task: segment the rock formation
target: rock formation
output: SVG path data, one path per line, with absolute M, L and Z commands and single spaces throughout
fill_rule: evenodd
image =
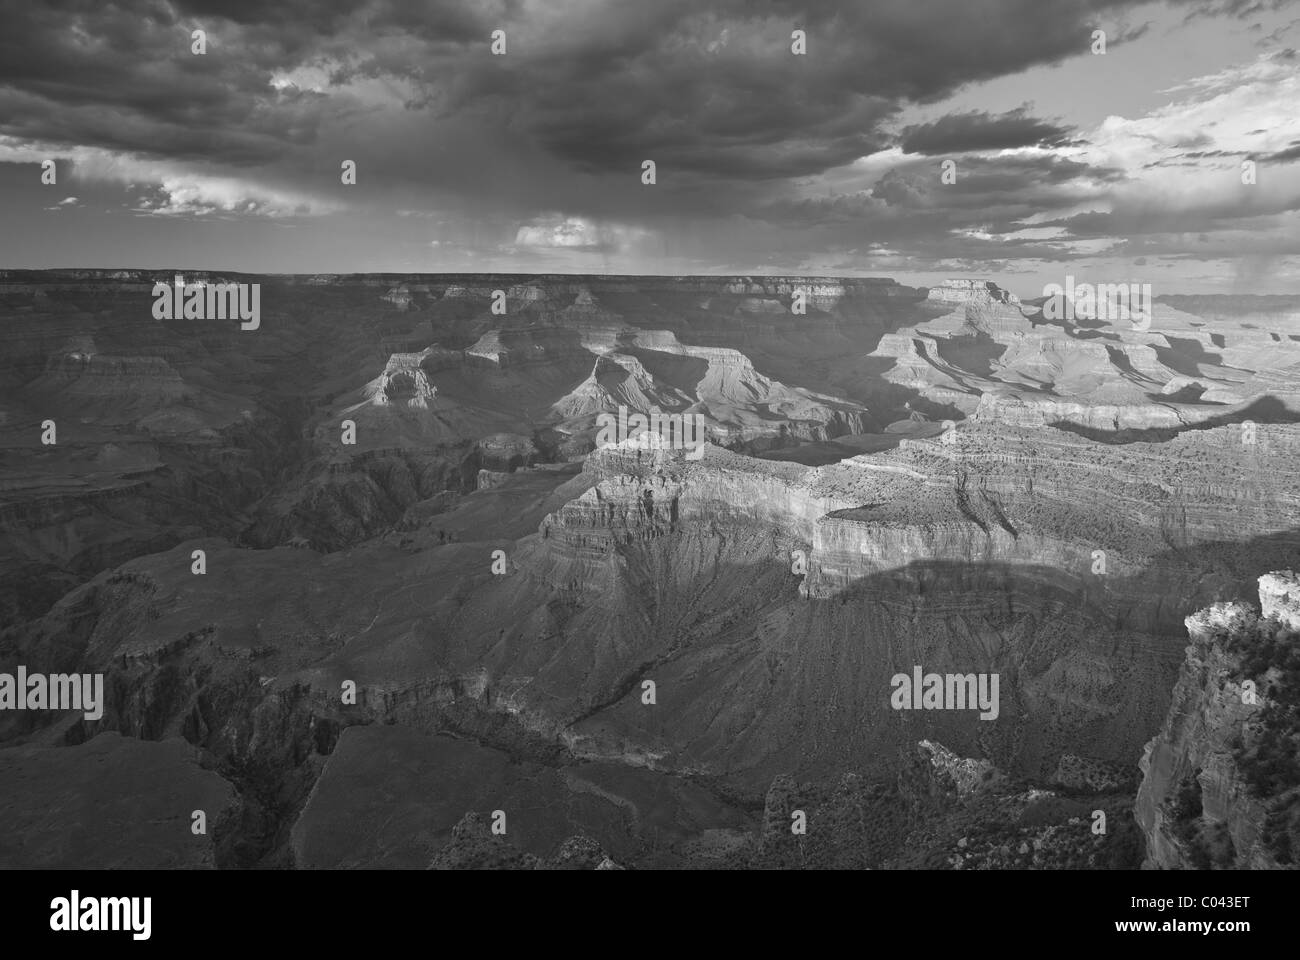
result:
M 1229 868 L 1265 869 L 1294 868 L 1300 863 L 1300 767 L 1295 759 L 1300 733 L 1296 710 L 1300 662 L 1300 578 L 1290 570 L 1263 575 L 1258 582 L 1262 612 L 1245 602 L 1219 603 L 1186 618 L 1190 641 L 1165 724 L 1147 746 L 1140 764 L 1143 775 L 1135 812 L 1146 836 L 1148 866 L 1176 869 Z

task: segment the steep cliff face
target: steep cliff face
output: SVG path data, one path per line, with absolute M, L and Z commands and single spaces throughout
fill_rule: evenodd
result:
M 804 552 L 800 595 L 824 600 L 853 593 L 872 577 L 923 565 L 960 564 L 973 576 L 1007 565 L 1028 580 L 1055 580 L 1080 593 L 1122 599 L 1112 615 L 1116 625 L 1143 630 L 1180 630 L 1182 617 L 1151 599 L 1153 580 L 1175 597 L 1232 588 L 1245 581 L 1247 567 L 1232 544 L 1253 537 L 1278 537 L 1277 557 L 1284 558 L 1300 508 L 1286 478 L 1297 476 L 1296 458 L 1275 454 L 1266 475 L 1231 427 L 1205 431 L 1167 443 L 1101 447 L 1063 432 L 1046 435 L 1002 426 L 971 424 L 935 438 L 901 441 L 897 449 L 821 467 L 756 460 L 710 446 L 702 461 L 686 461 L 679 451 L 611 447 L 591 454 L 584 469 L 597 483 L 547 520 L 541 528 L 559 562 L 571 532 L 575 544 L 640 540 L 707 524 L 732 523 L 778 531 L 780 540 Z M 1217 580 L 1181 553 L 1201 543 L 1215 543 L 1224 568 Z M 1095 499 L 1099 490 L 1107 491 L 1108 507 L 1099 513 Z M 1295 443 L 1300 447 L 1300 430 L 1276 427 Z M 1207 477 L 1204 464 L 1212 457 L 1216 475 Z
M 974 420 L 1018 426 L 1079 428 L 1096 436 L 1127 432 L 1172 434 L 1196 425 L 1249 418 L 1246 404 L 1208 406 L 1174 402 L 1135 402 L 1122 404 L 1072 401 L 1046 395 L 984 394 L 972 416 Z
M 1296 708 L 1300 686 L 1300 578 L 1288 570 L 1259 578 L 1262 613 L 1243 602 L 1217 604 L 1186 618 L 1190 641 L 1164 726 L 1147 746 L 1140 764 L 1143 775 L 1134 814 L 1146 835 L 1147 866 L 1174 869 L 1231 868 L 1254 869 L 1295 868 L 1300 865 L 1300 766 L 1295 759 L 1300 732 Z
M 986 279 L 950 279 L 928 290 L 927 299 L 938 303 L 1004 303 L 1019 304 L 1019 298 Z
M 517 554 L 520 571 L 573 604 L 547 632 L 565 651 L 549 660 L 510 645 L 493 647 L 494 672 L 516 687 L 525 712 L 558 696 L 582 658 L 569 637 L 595 629 L 620 635 L 580 681 L 581 699 L 599 716 L 573 723 L 573 742 L 585 750 L 653 754 L 654 762 L 754 777 L 785 763 L 857 763 L 874 773 L 882 761 L 878 747 L 932 736 L 1018 772 L 1045 778 L 1057 771 L 1062 755 L 1081 753 L 1129 767 L 1166 714 L 1164 694 L 1173 684 L 1181 644 L 1181 611 L 1236 591 L 1260 556 L 1288 557 L 1299 516 L 1291 491 L 1266 481 L 1218 435 L 1162 445 L 1097 446 L 1067 434 L 1037 434 L 971 425 L 954 440 L 904 441 L 896 451 L 817 468 L 757 461 L 713 448 L 695 464 L 668 450 L 602 449 L 587 460 L 590 489 L 546 518 L 540 541 Z M 995 672 L 1003 676 L 1003 714 L 992 724 L 953 714 L 906 718 L 887 710 L 889 676 L 918 664 L 937 670 Z M 725 665 L 729 693 L 723 708 L 692 681 L 655 729 L 629 692 L 641 676 L 682 682 Z M 734 618 L 756 625 L 741 636 L 727 630 Z M 1217 483 L 1205 475 L 1204 461 L 1214 456 Z M 513 590 L 511 605 L 539 603 Z M 1209 570 L 1197 550 L 1213 551 Z M 742 594 L 745 606 L 725 611 Z
M 422 365 L 434 351 L 426 350 L 419 353 L 400 353 L 391 355 L 382 374 L 364 389 L 374 405 L 403 404 L 409 407 L 425 409 L 436 395 L 436 389 L 429 380 Z

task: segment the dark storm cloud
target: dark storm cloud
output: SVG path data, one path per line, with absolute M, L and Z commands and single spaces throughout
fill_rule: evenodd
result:
M 1064 227 L 1075 238 L 1136 237 L 1163 234 L 1191 234 L 1200 231 L 1265 230 L 1275 223 L 1281 223 L 1280 216 L 1300 210 L 1300 195 L 1293 193 L 1280 193 L 1273 195 L 1254 194 L 1259 198 L 1246 207 L 1236 197 L 1227 196 L 1187 209 L 1170 208 L 1164 209 L 1134 208 L 1123 206 L 1111 211 L 1094 211 L 1046 221 L 1044 225 Z M 1288 245 L 1293 251 L 1297 246 L 1293 238 Z
M 1273 162 L 1288 162 L 1300 160 L 1300 143 L 1294 143 L 1285 149 L 1267 155 L 1258 159 Z
M 1145 32 L 1122 22 L 1136 0 L 997 0 L 927 3 L 910 0 L 608 0 L 468 0 L 264 3 L 253 0 L 121 0 L 113 3 L 0 0 L 0 134 L 27 143 L 103 148 L 116 154 L 168 162 L 286 194 L 299 192 L 383 218 L 399 208 L 424 207 L 477 225 L 494 224 L 490 246 L 555 213 L 629 228 L 613 237 L 698 235 L 700 257 L 761 229 L 771 233 L 744 250 L 758 261 L 786 249 L 863 248 L 880 241 L 920 257 L 1072 256 L 1057 243 L 1004 238 L 1038 216 L 1102 194 L 1121 174 L 1051 154 L 986 162 L 971 153 L 1015 147 L 1081 145 L 1067 127 L 1027 112 L 955 114 L 895 132 L 904 108 L 941 102 L 965 86 L 1088 53 L 1092 29 L 1104 20 L 1115 44 Z M 852 162 L 901 143 L 908 161 L 869 182 Z M 849 193 L 824 200 L 793 200 L 826 172 Z M 940 154 L 958 159 L 958 184 L 942 185 L 935 164 L 918 159 Z M 340 192 L 339 159 L 357 161 L 359 185 Z M 190 30 L 208 31 L 208 55 L 190 53 Z M 658 164 L 655 190 L 639 185 L 643 160 Z M 508 55 L 490 55 L 490 34 L 507 31 Z M 791 54 L 791 29 L 807 31 L 807 55 Z M 1090 230 L 1094 223 L 1061 220 L 1070 229 Z
M 1056 145 L 1066 141 L 1069 132 L 1067 128 L 1030 116 L 1024 106 L 999 115 L 981 112 L 948 115 L 932 123 L 908 126 L 902 132 L 900 145 L 905 153 L 914 154 L 939 155 L 977 151 L 1008 149 L 1041 145 Z
M 432 3 L 219 3 L 214 0 L 184 0 L 175 8 L 148 0 L 38 7 L 1 0 L 14 8 L 0 46 L 0 133 L 28 141 L 101 147 L 124 154 L 248 172 L 269 188 L 337 198 L 340 157 L 357 161 L 361 185 L 346 198 L 389 210 L 422 202 L 462 216 L 526 222 L 552 211 L 666 230 L 770 207 L 797 179 L 819 175 L 889 146 L 892 123 L 905 103 L 938 101 L 962 85 L 1085 52 L 1094 16 L 1125 6 L 1122 0 L 992 0 L 984 5 L 844 0 L 811 5 L 783 0 L 672 0 L 522 5 L 514 0 L 442 0 Z M 1060 135 L 1058 127 L 1012 112 L 965 131 L 973 136 Z M 269 85 L 270 78 L 302 66 L 325 68 L 329 80 L 321 93 Z M 1038 175 L 1023 182 L 1020 203 L 994 203 L 1001 221 L 1012 222 L 1046 194 Z M 927 198 L 934 211 L 915 228 L 943 231 L 941 207 L 972 204 L 986 189 L 972 180 L 973 193 Z M 353 82 L 392 87 L 400 98 L 384 111 L 355 101 Z M 490 56 L 488 39 L 495 28 L 508 32 L 508 55 Z M 190 54 L 190 29 L 208 30 L 208 55 Z M 643 189 L 639 180 L 643 160 L 657 163 L 657 188 Z M 807 55 L 792 55 L 790 32 L 797 27 L 807 32 Z M 894 216 L 886 226 L 913 236 L 913 227 Z
M 0 133 L 20 138 L 127 151 L 144 157 L 210 161 L 237 165 L 271 163 L 300 145 L 313 143 L 323 115 L 336 109 L 326 95 L 274 90 L 267 84 L 272 73 L 325 57 L 349 55 L 386 36 L 437 36 L 440 44 L 464 44 L 485 39 L 507 5 L 448 0 L 420 5 L 418 11 L 403 3 L 268 3 L 180 2 L 174 7 L 156 0 L 133 0 L 107 5 L 95 2 L 26 3 L 21 0 L 3 0 L 0 11 Z M 207 54 L 191 53 L 191 32 L 198 27 L 207 31 Z
M 728 0 L 703 7 L 692 0 L 618 2 L 569 8 L 582 14 L 558 23 L 545 19 L 549 8 L 458 0 L 425 3 L 268 3 L 183 0 L 174 7 L 154 0 L 36 4 L 6 0 L 0 52 L 0 132 L 26 139 L 44 139 L 161 156 L 243 164 L 271 162 L 314 138 L 326 106 L 317 99 L 278 95 L 266 86 L 270 73 L 331 56 L 345 63 L 337 76 L 401 76 L 425 91 L 423 103 L 437 116 L 493 115 L 578 171 L 623 171 L 649 158 L 685 177 L 761 180 L 819 173 L 875 149 L 883 140 L 877 128 L 905 101 L 933 102 L 965 83 L 1010 73 L 1080 52 L 1095 13 L 1124 5 L 1120 0 L 999 0 L 981 5 L 849 0 L 808 5 L 782 0 Z M 508 57 L 487 56 L 488 36 L 500 26 L 511 36 Z M 209 55 L 191 55 L 189 30 L 197 24 L 209 31 Z M 791 56 L 790 29 L 808 30 L 808 55 Z M 726 33 L 731 41 L 709 48 Z
M 881 139 L 877 128 L 906 101 L 930 102 L 945 97 L 960 85 L 1057 60 L 1086 48 L 1088 21 L 1096 10 L 1116 5 L 1104 0 L 1090 4 L 1008 0 L 986 5 L 840 2 L 811 5 L 777 2 L 711 4 L 705 16 L 697 4 L 671 1 L 653 5 L 652 24 L 626 23 L 626 5 L 615 4 L 589 28 L 602 45 L 580 56 L 571 44 L 533 50 L 521 47 L 520 57 L 505 66 L 520 77 L 517 85 L 502 88 L 499 65 L 477 60 L 458 86 L 458 102 L 467 107 L 493 96 L 508 96 L 511 116 L 551 152 L 587 171 L 623 171 L 647 158 L 685 174 L 751 179 L 814 175 L 869 151 Z M 790 55 L 790 29 L 796 25 L 808 32 L 808 54 L 802 58 Z M 709 49 L 728 30 L 731 41 Z
M 273 2 L 258 0 L 178 0 L 174 5 L 187 25 L 192 20 L 199 26 L 210 20 L 225 20 L 246 27 L 269 28 L 283 39 L 292 32 L 311 37 L 341 37 L 363 26 L 370 33 L 398 31 L 425 39 L 462 43 L 481 40 L 506 16 L 511 16 L 521 8 L 518 0 L 418 0 L 280 0 Z
M 173 5 L 185 22 L 195 21 L 196 26 L 209 19 L 221 19 L 245 26 L 264 25 L 302 29 L 315 33 L 330 33 L 339 28 L 353 13 L 365 5 L 354 0 L 285 0 L 269 3 L 258 0 L 178 0 Z M 445 5 L 432 4 L 434 8 Z
M 1075 185 L 1082 196 L 1097 189 L 1089 184 L 1122 179 L 1123 173 L 1052 155 L 997 158 L 967 157 L 956 160 L 956 184 L 942 183 L 937 162 L 889 172 L 876 183 L 871 194 L 889 206 L 909 211 L 940 210 L 962 222 L 963 215 L 973 221 L 1001 220 L 1009 226 L 1024 217 L 1061 202 L 1066 186 Z
M 210 28 L 208 56 L 191 54 L 190 25 L 176 18 L 165 4 L 143 3 L 108 6 L 93 4 L 42 5 L 8 2 L 0 12 L 7 30 L 0 36 L 0 133 L 26 140 L 99 147 L 158 158 L 213 160 L 236 164 L 265 162 L 283 154 L 289 146 L 312 141 L 322 100 L 278 95 L 265 82 L 283 54 L 282 44 L 243 38 L 237 59 L 220 53 L 221 29 Z
M 957 160 L 957 183 L 942 183 L 939 161 L 915 163 L 886 172 L 871 189 L 841 196 L 775 202 L 758 209 L 754 216 L 767 223 L 804 231 L 805 240 L 817 250 L 865 246 L 884 239 L 896 252 L 922 260 L 1029 258 L 1047 261 L 1078 259 L 1083 255 L 1064 243 L 1036 238 L 1010 236 L 1033 226 L 1047 226 L 1032 219 L 1061 204 L 1064 197 L 1098 196 L 1099 186 L 1122 179 L 1122 172 L 1050 155 L 999 158 L 965 157 Z

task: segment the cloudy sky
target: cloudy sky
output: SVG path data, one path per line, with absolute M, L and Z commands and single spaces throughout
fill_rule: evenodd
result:
M 561 272 L 887 275 L 918 284 L 949 276 L 986 276 L 1026 297 L 1071 273 L 1079 280 L 1151 282 L 1159 292 L 1298 292 L 1300 280 L 1300 0 L 815 0 L 294 0 L 27 0 L 0 0 L 0 267 L 182 267 L 271 272 Z M 42 160 L 55 160 L 56 184 L 42 184 Z M 806 32 L 806 55 L 791 52 L 793 30 Z M 342 162 L 356 163 L 356 184 L 342 184 Z M 657 183 L 642 184 L 643 161 L 654 160 Z M 206 32 L 206 54 L 193 53 L 193 30 Z M 495 30 L 505 31 L 505 55 L 491 52 Z M 1094 30 L 1105 31 L 1106 53 L 1094 54 Z M 1255 184 L 1242 183 L 1245 160 L 1255 162 Z

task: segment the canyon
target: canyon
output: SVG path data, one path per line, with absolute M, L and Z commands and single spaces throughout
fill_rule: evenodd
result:
M 3 866 L 158 866 L 441 869 L 1290 867 L 1297 847 L 1294 681 L 1300 561 L 1300 297 L 1157 297 L 1149 325 L 1056 319 L 986 280 L 960 279 L 925 289 L 876 278 L 503 276 L 210 276 L 201 271 L 0 271 L 0 669 L 104 675 L 104 714 L 0 712 L 0 806 L 26 839 L 0 848 Z M 172 275 L 261 284 L 259 328 L 153 317 L 151 288 Z M 891 709 L 891 677 L 920 667 L 941 674 L 997 675 L 998 712 Z M 670 445 L 597 444 L 599 418 L 620 408 L 699 418 L 707 444 L 698 459 Z M 66 822 L 98 796 L 112 800 L 80 826 Z M 206 811 L 207 833 L 190 832 L 195 809 Z M 1258 702 L 1239 703 L 1247 679 Z

